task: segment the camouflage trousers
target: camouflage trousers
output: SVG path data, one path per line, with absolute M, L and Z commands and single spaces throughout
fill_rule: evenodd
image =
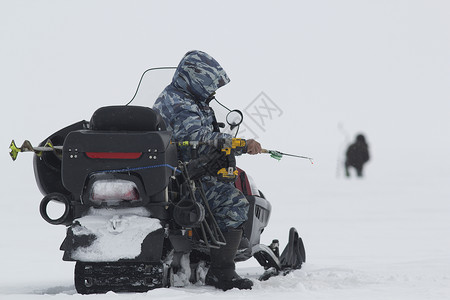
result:
M 205 192 L 208 203 L 215 218 L 219 226 L 222 231 L 227 231 L 228 228 L 236 228 L 243 224 L 247 220 L 248 216 L 249 204 L 245 196 L 233 184 L 221 182 L 214 177 L 208 176 L 204 176 L 201 180 L 203 188 Z M 198 200 L 199 195 L 196 195 Z

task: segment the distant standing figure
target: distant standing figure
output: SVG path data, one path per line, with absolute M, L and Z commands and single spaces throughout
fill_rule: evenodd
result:
M 365 139 L 364 135 L 358 134 L 354 143 L 349 146 L 346 152 L 346 157 L 345 166 L 346 176 L 349 177 L 350 175 L 349 171 L 349 167 L 354 167 L 356 170 L 358 178 L 363 176 L 363 167 L 365 163 L 369 160 L 369 155 L 368 146 Z

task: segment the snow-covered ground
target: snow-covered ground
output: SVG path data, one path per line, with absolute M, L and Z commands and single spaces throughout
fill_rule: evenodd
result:
M 450 134 L 450 89 L 450 4 L 446 1 L 261 1 L 229 1 L 212 4 L 208 1 L 179 1 L 163 3 L 155 1 L 0 1 L 0 96 L 2 100 L 0 141 L 5 151 L 0 157 L 3 170 L 0 181 L 3 196 L 0 204 L 0 299 L 143 299 L 147 297 L 206 300 L 210 298 L 299 299 L 450 299 Z M 267 148 L 314 157 L 314 162 L 286 157 L 278 162 L 264 155 L 239 158 L 239 163 L 254 179 L 272 204 L 273 210 L 269 226 L 261 236 L 264 244 L 278 237 L 282 246 L 286 244 L 289 227 L 296 227 L 304 239 L 308 261 L 301 270 L 264 282 L 256 280 L 263 270 L 254 259 L 238 264 L 238 273 L 255 281 L 253 290 L 224 292 L 203 286 L 161 289 L 142 294 L 114 294 L 83 296 L 76 294 L 73 283 L 73 263 L 63 262 L 59 247 L 65 236 L 65 227 L 49 225 L 39 216 L 38 205 L 42 197 L 35 183 L 32 166 L 32 155 L 21 154 L 16 162 L 12 162 L 6 152 L 12 138 L 20 144 L 25 138 L 36 144 L 57 130 L 82 119 L 88 120 L 95 109 L 106 105 L 125 104 L 131 98 L 141 73 L 148 67 L 176 65 L 185 52 L 193 48 L 211 53 L 224 67 L 233 81 L 217 92 L 217 98 L 228 106 L 241 109 L 246 115 L 246 127 L 241 131 L 246 137 L 255 136 Z M 364 179 L 342 177 L 341 156 L 347 143 L 360 131 L 366 134 L 372 157 Z M 157 95 L 171 79 L 172 70 L 148 74 L 134 104 L 151 106 Z M 213 103 L 221 120 L 225 114 L 223 108 Z M 256 107 L 266 115 L 254 115 Z M 272 110 L 263 109 L 264 100 Z
M 450 296 L 449 211 L 450 192 L 441 176 L 419 177 L 412 176 L 396 177 L 378 171 L 375 162 L 367 167 L 367 178 L 360 180 L 308 178 L 304 176 L 298 183 L 285 158 L 283 162 L 265 162 L 272 168 L 286 172 L 287 176 L 264 190 L 272 201 L 274 212 L 269 226 L 263 235 L 263 242 L 270 243 L 272 238 L 279 238 L 282 245 L 286 244 L 288 228 L 296 226 L 303 237 L 307 252 L 307 262 L 302 269 L 283 277 L 273 278 L 265 282 L 260 282 L 256 279 L 263 271 L 254 259 L 238 264 L 239 273 L 253 279 L 255 285 L 252 291 L 230 291 L 225 293 L 210 287 L 196 286 L 155 290 L 144 294 L 110 294 L 93 296 L 97 299 L 137 299 L 151 296 L 172 299 L 223 297 L 247 297 L 269 299 L 275 297 L 286 299 L 444 299 Z M 39 219 L 37 208 L 38 193 L 24 191 L 23 195 L 17 195 L 0 203 L 2 211 L 7 212 L 1 217 L 2 239 L 1 275 L 0 294 L 2 299 L 51 299 L 55 295 L 59 298 L 77 299 L 83 297 L 76 294 L 73 284 L 73 264 L 61 261 L 61 253 L 58 248 L 64 236 L 64 228 L 50 225 Z M 311 173 L 314 168 L 319 168 L 320 162 L 315 166 L 295 162 L 300 173 Z M 297 188 L 275 188 L 283 182 L 293 184 L 297 182 Z

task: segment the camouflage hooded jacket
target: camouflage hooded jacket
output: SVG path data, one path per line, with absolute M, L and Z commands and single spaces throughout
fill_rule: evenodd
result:
M 176 70 L 171 83 L 162 92 L 154 104 L 153 109 L 160 113 L 166 124 L 168 130 L 173 131 L 173 137 L 175 141 L 203 141 L 220 138 L 231 138 L 231 135 L 214 131 L 214 125 L 215 118 L 214 111 L 210 108 L 208 104 L 210 96 L 214 95 L 217 89 L 227 84 L 230 80 L 224 70 L 215 59 L 206 53 L 199 51 L 189 51 L 180 62 Z M 208 150 L 204 147 L 199 149 L 200 154 L 204 153 Z M 183 159 L 188 159 L 184 154 Z

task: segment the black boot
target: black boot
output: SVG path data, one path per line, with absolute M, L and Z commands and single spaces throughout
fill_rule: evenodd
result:
M 253 283 L 250 279 L 242 278 L 235 272 L 235 265 L 234 260 L 242 235 L 242 229 L 231 229 L 223 234 L 227 243 L 226 245 L 220 247 L 220 249 L 210 249 L 211 265 L 206 276 L 205 281 L 206 285 L 214 286 L 225 291 L 233 288 L 244 289 L 251 289 Z

